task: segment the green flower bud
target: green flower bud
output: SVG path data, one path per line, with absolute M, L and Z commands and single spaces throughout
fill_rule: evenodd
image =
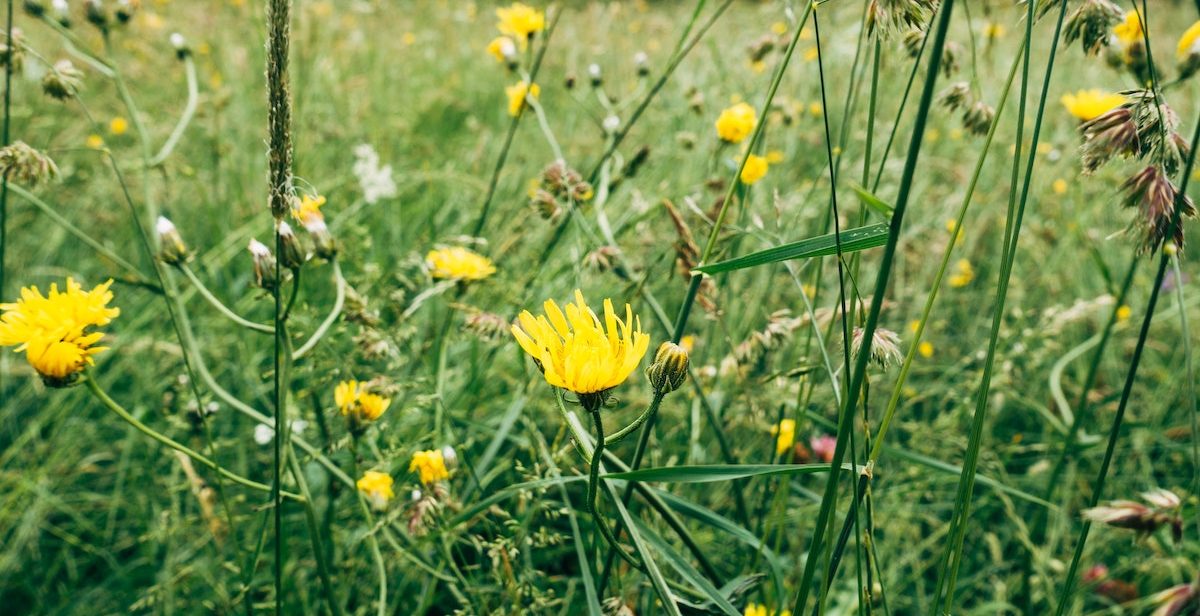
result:
M 687 377 L 689 364 L 689 356 L 687 350 L 680 345 L 672 342 L 664 342 L 658 349 L 654 360 L 647 372 L 650 381 L 656 393 L 666 394 L 679 388 Z

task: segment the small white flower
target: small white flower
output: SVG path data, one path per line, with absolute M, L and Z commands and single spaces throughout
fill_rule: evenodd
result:
M 181 51 L 187 49 L 187 42 L 185 37 L 180 32 L 174 32 L 169 37 L 169 42 L 177 51 Z
M 274 437 L 274 431 L 272 427 L 261 423 L 256 425 L 254 431 L 254 439 L 257 444 L 262 445 L 266 445 L 270 443 Z
M 608 115 L 603 121 L 603 128 L 610 133 L 615 132 L 620 125 L 620 118 L 615 115 Z
M 392 176 L 392 167 L 388 165 L 380 166 L 380 157 L 374 148 L 369 144 L 359 144 L 353 149 L 356 160 L 353 166 L 353 171 L 359 182 L 363 195 L 364 201 L 368 204 L 373 204 L 383 199 L 395 197 L 397 193 L 397 187 Z
M 597 63 L 592 63 L 587 67 L 588 74 L 590 79 L 594 81 L 599 81 L 602 77 L 602 73 L 601 68 Z

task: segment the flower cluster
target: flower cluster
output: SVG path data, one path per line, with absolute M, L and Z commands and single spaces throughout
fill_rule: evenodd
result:
M 17 351 L 24 351 L 28 362 L 42 377 L 48 385 L 61 386 L 68 385 L 81 370 L 94 363 L 92 356 L 107 348 L 94 346 L 105 334 L 88 328 L 105 326 L 120 314 L 119 308 L 107 306 L 113 297 L 110 279 L 87 292 L 73 279 L 67 277 L 65 290 L 60 291 L 56 283 L 51 284 L 48 295 L 43 295 L 36 286 L 22 288 L 18 301 L 0 305 L 0 346 L 15 346 Z
M 592 185 L 584 179 L 580 173 L 561 160 L 545 166 L 539 177 L 531 181 L 529 192 L 530 203 L 544 219 L 552 219 L 575 204 L 588 201 L 595 195 Z
M 335 403 L 342 415 L 348 417 L 355 426 L 378 420 L 389 407 L 391 400 L 377 393 L 372 392 L 368 385 L 354 380 L 347 380 L 339 383 L 335 388 L 334 393 Z
M 451 246 L 430 251 L 426 256 L 426 263 L 432 277 L 436 279 L 467 281 L 476 281 L 485 279 L 495 273 L 496 269 L 491 260 L 466 248 L 457 246 Z
M 450 475 L 443 450 L 434 449 L 414 452 L 409 467 L 409 472 L 416 472 L 422 485 L 430 485 L 448 479 Z

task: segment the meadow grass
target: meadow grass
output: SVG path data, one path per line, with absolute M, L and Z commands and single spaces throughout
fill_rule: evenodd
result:
M 72 277 L 89 289 L 110 278 L 119 316 L 103 327 L 107 349 L 69 388 L 49 387 L 20 352 L 0 356 L 0 605 L 5 613 L 655 614 L 659 613 L 1142 614 L 1175 599 L 1185 614 L 1199 613 L 1196 401 L 1190 326 L 1199 316 L 1192 251 L 1143 250 L 1121 184 L 1154 161 L 1187 193 L 1194 157 L 1153 149 L 1082 174 L 1080 121 L 1059 102 L 1064 93 L 1142 89 L 1178 114 L 1177 127 L 1150 126 L 1140 143 L 1200 130 L 1195 78 L 1180 78 L 1175 42 L 1200 15 L 1189 2 L 1117 2 L 1145 13 L 1143 29 L 1095 57 L 1062 39 L 1082 2 L 952 1 L 918 15 L 925 42 L 886 22 L 868 31 L 873 6 L 892 13 L 918 0 L 799 2 L 563 2 L 546 6 L 544 29 L 512 54 L 515 70 L 488 54 L 499 4 L 464 2 L 144 0 L 125 25 L 105 2 L 106 35 L 72 2 L 70 28 L 16 5 L 12 22 L 20 50 L 6 93 L 5 133 L 54 159 L 59 177 L 33 183 L 5 156 L 2 299 Z M 648 340 L 648 357 L 606 394 L 551 387 L 508 330 L 521 311 L 571 301 L 577 287 L 599 314 L 603 297 L 632 307 Z M 313 251 L 315 237 L 289 216 L 290 192 L 326 199 L 322 212 L 339 249 L 290 273 L 275 207 Z M 282 132 L 268 133 L 268 39 L 286 36 L 290 100 L 291 162 L 266 154 L 286 151 Z M 1080 511 L 1160 488 L 1181 496 L 1124 521 L 1140 532 L 1085 521 Z M 496 270 L 475 280 L 440 277 L 430 250 L 461 245 L 489 258 Z M 559 156 L 591 189 L 548 200 L 534 191 Z M 739 144 L 721 142 L 714 127 L 720 112 L 745 101 L 759 117 Z M 973 132 L 942 94 L 957 81 L 996 115 Z M 340 413 L 334 388 L 351 379 L 391 402 L 378 418 L 361 402 Z M 84 73 L 62 102 L 43 94 L 45 74 L 63 57 Z M 154 233 L 158 215 L 169 216 L 186 246 L 186 264 L 162 258 L 171 238 Z M 541 91 L 512 116 L 504 89 L 532 73 Z M 354 485 L 369 470 L 391 475 L 391 498 Z M 757 155 L 772 162 L 761 181 L 737 181 Z M 664 341 L 680 342 L 689 362 L 654 357 Z M 255 265 L 245 247 L 257 237 L 277 259 Z M 1120 52 L 1140 39 L 1155 70 Z M 266 15 L 288 7 L 286 35 Z

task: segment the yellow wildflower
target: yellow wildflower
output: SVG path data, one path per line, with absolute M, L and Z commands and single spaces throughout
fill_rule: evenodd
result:
M 414 452 L 409 468 L 409 472 L 417 472 L 421 483 L 427 485 L 449 478 L 449 472 L 445 464 L 444 456 L 441 450 L 426 450 Z
M 294 200 L 292 213 L 294 217 L 306 226 L 312 222 L 318 220 L 323 220 L 324 218 L 321 208 L 326 202 L 326 198 L 320 195 L 314 196 L 306 194 Z
M 1127 305 L 1122 305 L 1117 309 L 1116 313 L 1116 317 L 1118 322 L 1123 322 L 1129 319 L 1132 313 L 1131 307 Z
M 766 158 L 768 163 L 772 164 L 776 164 L 781 162 L 785 160 L 785 156 L 783 152 L 779 150 L 771 150 L 766 153 Z
M 722 111 L 715 123 L 717 134 L 720 139 L 732 143 L 739 143 L 751 134 L 757 123 L 756 112 L 753 107 L 744 102 L 740 102 Z
M 509 115 L 515 117 L 519 115 L 526 103 L 526 96 L 536 99 L 540 94 L 540 89 L 539 85 L 535 83 L 531 85 L 524 81 L 506 87 L 506 94 L 508 98 L 508 111 Z
M 496 269 L 493 263 L 490 259 L 463 247 L 454 246 L 430 251 L 426 257 L 426 262 L 434 278 L 441 279 L 475 281 L 484 279 L 495 273 Z
M 624 320 L 616 317 L 611 299 L 604 299 L 604 322 L 588 307 L 581 291 L 575 290 L 575 303 L 567 303 L 565 314 L 552 299 L 544 303 L 545 315 L 536 318 L 527 310 L 519 315 L 519 325 L 512 325 L 511 330 L 521 347 L 536 360 L 549 384 L 580 394 L 601 394 L 600 399 L 588 398 L 587 403 L 602 401 L 603 392 L 620 385 L 637 367 L 649 348 L 649 336 L 641 331 L 640 320 L 632 314 L 630 306 L 626 303 Z
M 918 351 L 921 356 L 925 358 L 931 358 L 934 353 L 934 347 L 930 342 L 924 341 L 918 345 Z
M 781 455 L 790 449 L 794 443 L 796 422 L 791 419 L 783 419 L 777 426 L 773 426 L 771 432 L 777 436 L 776 445 L 776 455 Z
M 103 139 L 100 135 L 92 133 L 88 136 L 85 143 L 88 148 L 95 149 L 99 149 L 103 148 L 105 144 Z
M 365 385 L 354 380 L 340 382 L 335 388 L 334 395 L 336 404 L 343 416 L 349 416 L 356 421 L 374 421 L 380 418 L 390 405 L 391 399 L 369 392 Z
M 487 46 L 487 52 L 493 56 L 499 63 L 516 54 L 516 49 L 512 39 L 506 36 L 501 36 L 493 39 Z
M 680 340 L 679 344 L 688 354 L 692 353 L 695 347 L 695 335 L 684 335 Z
M 129 125 L 128 121 L 122 117 L 115 117 L 110 121 L 109 126 L 110 133 L 116 136 L 120 136 L 127 132 Z
M 749 185 L 753 184 L 765 177 L 768 171 L 769 164 L 766 157 L 750 154 L 741 172 L 740 177 L 742 183 Z
M 545 14 L 523 3 L 515 2 L 507 8 L 496 8 L 496 14 L 498 21 L 497 28 L 503 34 L 509 35 L 518 40 L 523 48 L 527 43 L 528 39 L 545 28 Z
M 984 36 L 989 39 L 997 39 L 1003 37 L 1006 32 L 1005 26 L 999 23 L 989 22 L 984 29 Z
M 1097 89 L 1090 89 L 1064 94 L 1060 99 L 1065 108 L 1077 118 L 1083 121 L 1091 120 L 1117 107 L 1125 102 L 1125 97 L 1114 93 L 1105 93 Z
M 751 603 L 747 605 L 744 611 L 744 616 L 791 616 L 792 612 L 786 609 L 778 611 L 769 611 L 765 605 Z
M 394 497 L 393 487 L 394 479 L 386 473 L 375 471 L 366 471 L 356 483 L 357 489 L 365 495 L 375 509 L 380 510 L 385 509 L 389 500 Z
M 779 35 L 785 34 L 787 32 L 788 28 L 787 24 L 782 21 L 776 21 L 771 24 L 771 30 L 774 34 Z
M 1052 189 L 1054 193 L 1058 195 L 1062 195 L 1066 193 L 1068 189 L 1068 184 L 1063 178 L 1057 178 L 1052 184 Z
M 972 282 L 975 274 L 972 265 L 968 259 L 960 259 L 955 266 L 956 272 L 950 276 L 949 283 L 951 287 L 960 288 L 966 286 Z
M 1197 47 L 1197 42 L 1200 37 L 1200 21 L 1197 21 L 1186 30 L 1179 40 L 1177 48 L 1177 58 L 1182 59 L 1195 52 L 1200 51 Z
M 87 365 L 95 363 L 91 356 L 107 348 L 92 346 L 105 335 L 101 332 L 86 332 L 89 327 L 106 325 L 120 314 L 119 309 L 107 307 L 113 296 L 110 289 L 111 279 L 86 292 L 72 278 L 67 278 L 65 291 L 59 291 L 57 284 L 51 284 L 49 294 L 44 297 L 36 286 L 22 288 L 17 302 L 0 304 L 0 346 L 16 346 L 16 351 L 24 351 L 31 366 L 49 383 L 59 385 L 64 384 Z
M 803 53 L 803 59 L 807 62 L 811 62 L 817 60 L 819 56 L 819 50 L 815 47 L 811 47 L 806 49 Z
M 920 327 L 922 321 L 914 319 L 908 323 L 908 328 L 912 333 L 916 333 Z
M 1113 32 L 1122 46 L 1127 48 L 1132 45 L 1143 43 L 1144 39 L 1139 15 L 1136 10 L 1131 10 L 1125 14 L 1124 22 L 1114 27 Z

